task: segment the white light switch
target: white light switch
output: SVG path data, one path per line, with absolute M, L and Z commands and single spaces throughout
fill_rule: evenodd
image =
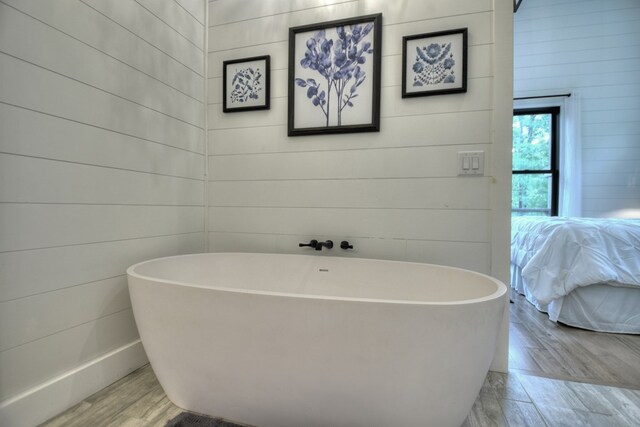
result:
M 484 151 L 462 151 L 458 153 L 458 176 L 464 176 L 468 175 L 483 176 L 484 174 Z

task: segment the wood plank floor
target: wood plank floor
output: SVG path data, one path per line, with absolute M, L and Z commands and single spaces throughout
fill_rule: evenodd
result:
M 640 389 L 640 335 L 600 333 L 571 327 L 551 322 L 546 314 L 541 313 L 521 295 L 513 295 L 514 302 L 510 308 L 510 343 L 509 362 L 510 370 L 533 375 L 566 380 Z
M 88 398 L 42 425 L 49 427 L 141 427 L 164 427 L 169 420 L 180 414 L 182 410 L 169 401 L 151 369 L 150 365 L 146 365 Z
M 463 427 L 490 426 L 548 426 L 631 427 L 640 425 L 640 336 L 597 333 L 554 324 L 521 297 L 515 295 L 515 303 L 511 305 L 510 374 L 489 372 L 477 399 Z M 183 411 L 168 401 L 149 364 L 83 401 L 42 425 L 48 427 L 160 427 Z

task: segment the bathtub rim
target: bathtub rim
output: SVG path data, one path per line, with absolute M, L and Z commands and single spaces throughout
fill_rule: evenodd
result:
M 353 257 L 319 256 L 305 254 L 243 252 L 203 252 L 199 253 L 176 255 L 155 258 L 139 262 L 128 267 L 126 271 L 127 277 L 132 277 L 140 280 L 163 284 L 205 289 L 214 291 L 231 292 L 242 294 L 247 294 L 293 298 L 318 299 L 333 301 L 342 301 L 407 305 L 436 306 L 445 306 L 468 305 L 491 301 L 506 297 L 508 289 L 503 282 L 491 276 L 478 272 L 462 268 L 436 264 L 417 262 Z M 496 291 L 484 296 L 477 298 L 448 301 L 431 301 L 371 298 L 342 297 L 327 295 L 269 291 L 240 288 L 232 288 L 220 286 L 207 286 L 186 282 L 163 279 L 157 277 L 142 275 L 134 271 L 136 268 L 144 264 L 163 260 L 193 257 L 202 257 L 215 254 L 237 256 L 246 255 L 303 257 L 308 258 L 330 258 L 370 262 L 380 262 L 396 264 L 426 266 L 454 270 L 481 277 L 494 283 L 497 287 Z M 132 285 L 128 279 L 128 286 Z

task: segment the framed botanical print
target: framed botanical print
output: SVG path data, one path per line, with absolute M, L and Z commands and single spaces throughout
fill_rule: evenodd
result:
M 270 108 L 270 56 L 267 55 L 226 61 L 223 62 L 223 113 L 235 112 L 268 109 Z
M 297 27 L 289 29 L 288 133 L 289 136 L 335 133 L 379 131 L 380 113 L 380 76 L 381 60 L 382 14 L 364 16 Z
M 466 92 L 467 88 L 467 28 L 420 34 L 403 37 L 402 82 L 402 98 Z

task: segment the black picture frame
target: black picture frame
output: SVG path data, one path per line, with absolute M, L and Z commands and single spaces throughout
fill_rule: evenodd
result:
M 403 37 L 402 72 L 402 98 L 459 93 L 467 92 L 467 60 L 468 28 L 463 28 L 450 30 L 412 35 Z
M 363 132 L 377 132 L 380 128 L 380 101 L 382 26 L 382 13 L 289 28 L 288 103 L 288 136 Z
M 227 113 L 270 109 L 270 55 L 266 55 L 223 61 L 223 112 Z
M 514 13 L 517 13 L 518 10 L 521 5 L 522 1 L 523 0 L 513 0 L 513 5 Z

